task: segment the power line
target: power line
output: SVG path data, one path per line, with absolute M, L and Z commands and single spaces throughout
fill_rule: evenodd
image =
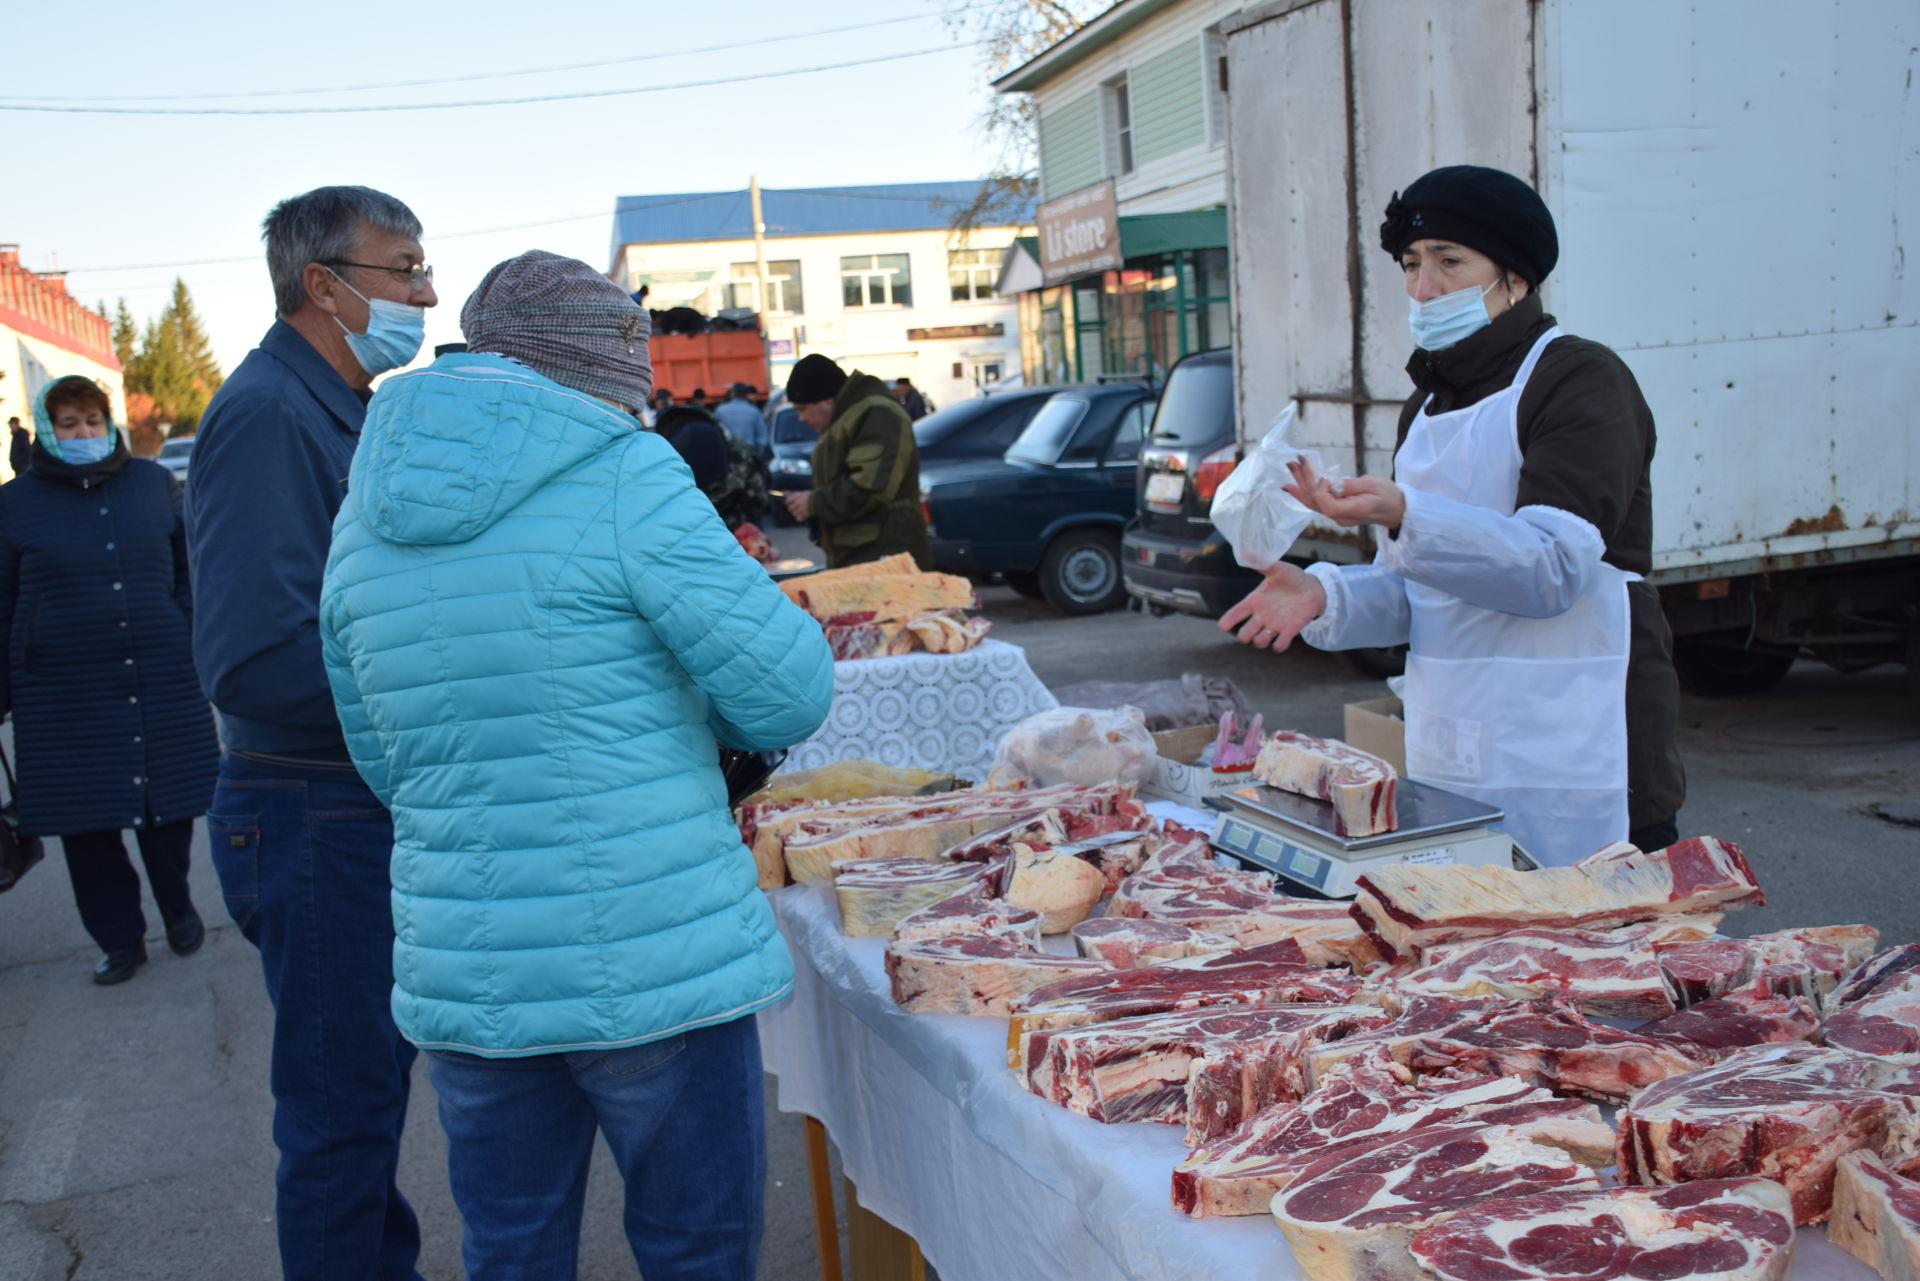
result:
M 593 69 L 709 53 L 716 53 L 921 21 L 940 16 L 931 12 L 914 14 L 809 31 L 732 41 L 728 43 L 600 60 L 505 71 L 340 86 L 203 93 L 102 96 L 90 95 L 17 98 L 22 105 L 80 103 L 203 101 L 243 98 L 260 98 L 367 91 L 481 81 Z M 11 100 L 15 95 L 0 95 Z
M 728 76 L 713 79 L 672 84 L 491 99 L 431 103 L 263 108 L 223 108 L 68 106 L 0 103 L 0 111 L 84 114 L 198 116 L 270 116 L 414 111 L 514 105 L 627 96 L 706 87 L 729 86 L 750 81 L 785 78 L 828 71 L 869 67 L 876 64 L 918 58 L 962 49 L 979 42 L 965 42 L 887 55 L 873 55 L 837 63 Z

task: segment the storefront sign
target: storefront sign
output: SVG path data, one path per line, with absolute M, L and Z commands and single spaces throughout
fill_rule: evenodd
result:
M 908 341 L 913 342 L 999 337 L 1004 335 L 1004 323 L 994 323 L 922 328 L 910 328 L 907 332 Z
M 1038 206 L 1036 218 L 1043 276 L 1048 286 L 1123 266 L 1113 181 L 1108 179 Z

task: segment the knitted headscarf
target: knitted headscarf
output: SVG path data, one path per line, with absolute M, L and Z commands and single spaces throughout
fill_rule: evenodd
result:
M 584 262 L 534 249 L 499 264 L 489 272 L 463 306 L 460 321 L 471 352 L 506 356 L 561 384 L 636 410 L 646 404 L 652 387 L 648 314 L 619 287 Z

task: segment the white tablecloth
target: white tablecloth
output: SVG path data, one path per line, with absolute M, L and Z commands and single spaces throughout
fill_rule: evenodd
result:
M 1031 671 L 1021 648 L 989 638 L 964 654 L 918 654 L 836 662 L 833 706 L 827 721 L 814 736 L 792 749 L 783 768 L 796 771 L 854 758 L 874 759 L 888 765 L 956 773 L 978 782 L 985 779 L 1000 740 L 1011 727 L 1032 714 L 1057 707 L 1059 703 Z
M 945 1281 L 1054 1277 L 1085 1281 L 1290 1281 L 1301 1274 L 1283 1237 L 1268 1216 L 1191 1219 L 1170 1207 L 1170 1169 L 1186 1155 L 1178 1127 L 1145 1123 L 1102 1125 L 1022 1090 L 1005 1065 L 1005 1019 L 907 1013 L 893 1003 L 883 968 L 884 940 L 845 937 L 829 886 L 795 885 L 769 895 L 797 966 L 795 995 L 759 1017 L 766 1067 L 778 1076 L 778 1107 L 823 1121 L 865 1206 L 916 1238 Z M 1875 1281 L 1875 1273 L 1828 1242 L 1822 1229 L 1800 1230 L 1793 1276 L 1811 1281 Z

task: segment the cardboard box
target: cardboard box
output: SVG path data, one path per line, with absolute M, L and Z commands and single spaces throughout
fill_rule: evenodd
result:
M 1216 773 L 1209 767 L 1195 763 L 1217 735 L 1217 726 L 1201 726 L 1157 732 L 1153 736 L 1159 755 L 1153 774 L 1142 786 L 1143 793 L 1198 808 L 1206 797 L 1223 793 L 1251 782 L 1250 772 Z
M 1344 708 L 1344 739 L 1350 746 L 1385 759 L 1404 777 L 1406 771 L 1404 707 L 1399 697 L 1390 696 L 1346 704 Z

